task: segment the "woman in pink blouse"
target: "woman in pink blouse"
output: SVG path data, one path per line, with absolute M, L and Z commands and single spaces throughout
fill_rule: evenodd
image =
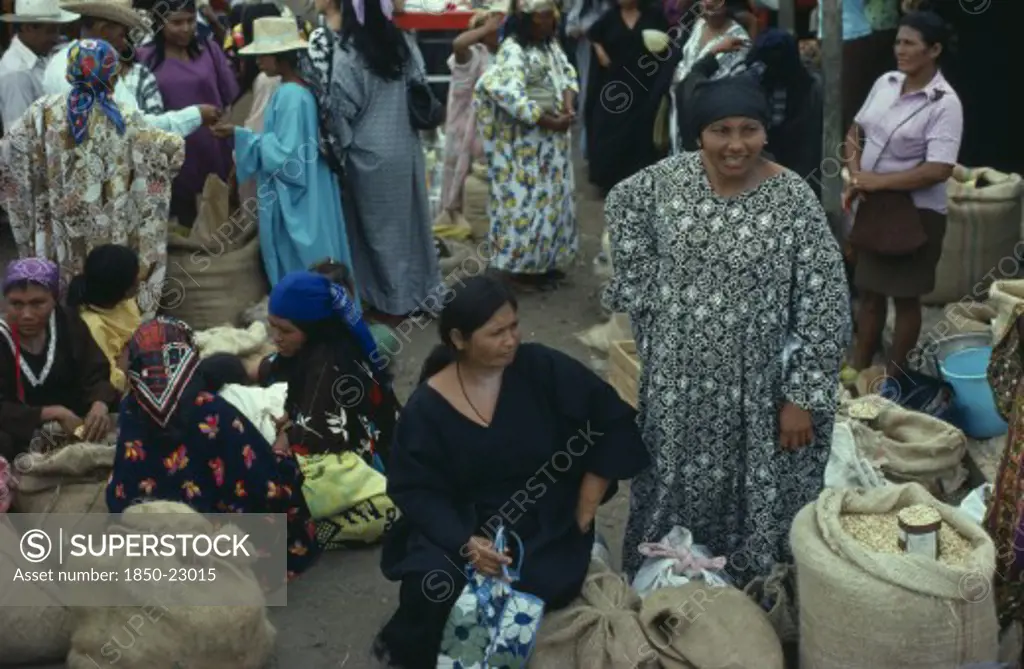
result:
M 481 9 L 473 18 L 467 31 L 460 34 L 453 43 L 453 54 L 449 57 L 448 65 L 453 75 L 448 94 L 445 133 L 445 148 L 441 197 L 443 213 L 449 217 L 448 223 L 465 227 L 469 225 L 461 217 L 463 185 L 473 162 L 483 160 L 483 144 L 477 132 L 473 99 L 474 87 L 489 64 L 498 47 L 498 32 L 504 17 L 501 13 Z
M 850 203 L 862 196 L 883 191 L 908 191 L 918 211 L 927 242 L 913 253 L 901 256 L 880 254 L 858 249 L 854 277 L 860 300 L 853 367 L 858 371 L 870 366 L 879 347 L 887 310 L 887 298 L 893 298 L 896 310 L 895 329 L 892 347 L 887 356 L 887 383 L 899 382 L 909 354 L 917 344 L 922 322 L 920 297 L 932 291 L 946 227 L 946 183 L 957 161 L 963 129 L 962 103 L 939 69 L 939 59 L 944 53 L 950 36 L 943 20 L 932 12 L 913 12 L 902 18 L 894 47 L 898 69 L 879 77 L 847 134 L 847 167 L 851 175 L 843 202 Z

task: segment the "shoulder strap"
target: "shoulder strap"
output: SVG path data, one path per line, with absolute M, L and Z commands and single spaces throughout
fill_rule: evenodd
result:
M 945 95 L 945 91 L 938 89 L 918 108 L 899 123 L 888 136 L 885 142 L 880 150 L 870 171 L 874 170 L 882 156 L 889 146 L 896 133 L 907 123 L 935 102 L 939 100 Z

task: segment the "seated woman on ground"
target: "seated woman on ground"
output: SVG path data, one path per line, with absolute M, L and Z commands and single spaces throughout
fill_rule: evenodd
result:
M 387 368 L 389 360 L 378 351 L 375 341 L 345 288 L 333 283 L 326 276 L 311 272 L 297 272 L 286 275 L 272 290 L 269 302 L 269 318 L 272 335 L 279 353 L 266 359 L 260 369 L 260 383 L 287 382 L 286 415 L 281 418 L 275 451 L 296 453 L 303 471 L 305 496 L 317 525 L 318 541 L 329 548 L 376 542 L 394 519 L 394 506 L 387 497 L 383 470 L 399 406 Z
M 66 301 L 69 308 L 77 311 L 97 344 L 106 357 L 111 369 L 110 382 L 120 394 L 127 392 L 127 379 L 121 367 L 121 357 L 125 347 L 136 329 L 141 325 L 142 317 L 136 298 L 141 279 L 139 259 L 135 251 L 126 246 L 115 244 L 105 244 L 92 250 L 86 258 L 83 272 L 73 278 L 69 286 Z
M 202 513 L 265 513 L 288 514 L 288 574 L 302 573 L 311 563 L 317 553 L 312 522 L 302 494 L 302 477 L 294 458 L 274 452 L 252 423 L 227 401 L 213 393 L 216 385 L 200 369 L 199 354 L 191 329 L 181 321 L 160 316 L 141 325 L 128 343 L 128 378 L 130 391 L 121 406 L 114 468 L 105 494 L 110 513 L 118 513 L 139 500 L 154 499 L 181 502 Z
M 465 582 L 463 570 L 468 558 L 479 572 L 495 576 L 510 557 L 496 552 L 491 541 L 499 524 L 518 535 L 524 546 L 521 577 L 515 588 L 541 597 L 549 610 L 564 607 L 578 595 L 590 563 L 597 507 L 616 493 L 618 480 L 632 478 L 650 464 L 635 423 L 636 412 L 619 398 L 613 389 L 583 364 L 558 351 L 539 344 L 520 344 L 516 300 L 505 285 L 492 277 L 475 276 L 465 281 L 440 315 L 441 344 L 425 362 L 419 384 L 399 418 L 389 469 L 388 492 L 402 513 L 385 542 L 381 568 L 387 579 L 401 582 L 399 608 L 377 637 L 375 655 L 395 667 L 433 669 L 440 648 L 452 656 L 455 641 L 444 637 L 446 621 Z M 443 573 L 447 597 L 424 589 L 425 577 Z
M 17 455 L 28 450 L 32 438 L 46 423 L 57 422 L 68 437 L 75 436 L 90 442 L 106 438 L 114 426 L 109 410 L 116 406 L 119 396 L 110 382 L 110 365 L 77 314 L 58 305 L 59 269 L 53 262 L 38 258 L 25 258 L 9 263 L 3 283 L 5 306 L 5 320 L 0 322 L 0 455 L 12 462 Z

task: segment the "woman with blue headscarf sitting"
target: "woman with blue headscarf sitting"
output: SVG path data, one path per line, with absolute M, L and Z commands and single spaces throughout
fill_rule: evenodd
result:
M 318 541 L 327 548 L 377 541 L 395 518 L 395 507 L 385 493 L 384 464 L 399 409 L 387 367 L 390 361 L 378 348 L 347 287 L 333 283 L 326 275 L 310 272 L 295 272 L 285 275 L 270 293 L 269 322 L 278 353 L 265 360 L 260 369 L 260 383 L 287 382 L 286 415 L 279 419 L 279 433 L 274 448 L 281 453 L 295 453 L 305 478 L 303 491 L 317 526 Z

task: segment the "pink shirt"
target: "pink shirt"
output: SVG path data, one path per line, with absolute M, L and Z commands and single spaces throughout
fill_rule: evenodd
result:
M 963 112 L 960 99 L 940 71 L 923 90 L 901 95 L 905 75 L 894 70 L 882 76 L 875 83 L 863 106 L 855 117 L 855 122 L 863 129 L 864 143 L 860 169 L 880 173 L 889 173 L 909 170 L 924 162 L 956 165 L 963 132 Z M 916 207 L 945 213 L 947 209 L 945 182 L 911 192 Z M 880 152 L 890 136 L 889 145 L 880 157 Z M 928 106 L 918 113 L 923 104 Z M 903 123 L 912 114 L 912 119 Z

